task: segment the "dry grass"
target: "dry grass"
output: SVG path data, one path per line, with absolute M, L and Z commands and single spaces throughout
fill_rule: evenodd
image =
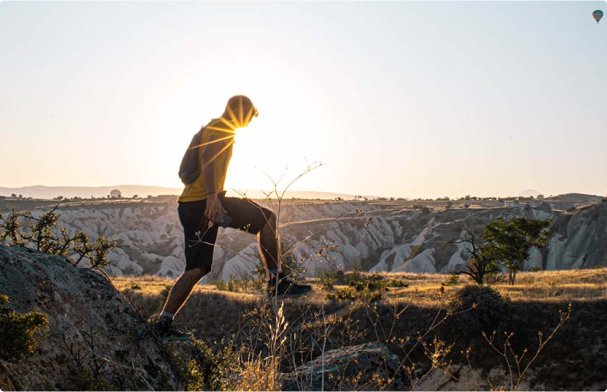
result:
M 505 283 L 494 284 L 491 286 L 513 302 L 547 302 L 552 303 L 594 300 L 607 298 L 607 268 L 585 270 L 526 272 L 517 274 L 517 284 L 510 286 Z M 409 302 L 419 306 L 437 307 L 444 296 L 448 296 L 463 285 L 474 283 L 467 277 L 462 275 L 459 279 L 459 284 L 452 286 L 441 285 L 450 275 L 436 274 L 392 273 L 383 275 L 389 278 L 400 280 L 409 286 L 402 288 L 390 288 L 386 298 L 386 303 L 396 303 Z M 147 275 L 139 277 L 120 277 L 112 279 L 114 286 L 120 291 L 131 289 L 135 284 L 141 288 L 136 291 L 141 295 L 150 296 L 157 296 L 163 294 L 174 283 L 173 279 Z M 219 290 L 213 285 L 197 285 L 193 292 L 194 297 L 198 294 L 214 294 L 224 296 L 228 299 L 238 302 L 249 302 L 264 295 L 261 291 L 247 289 L 237 293 Z M 312 281 L 314 288 L 313 293 L 305 298 L 305 302 L 315 306 L 319 306 L 329 301 L 325 299 L 327 292 L 321 289 L 317 281 Z M 337 289 L 346 287 L 335 285 Z M 441 286 L 445 291 L 441 294 Z
M 518 274 L 516 284 L 511 286 L 504 282 L 490 285 L 513 302 L 558 302 L 567 303 L 573 301 L 583 301 L 607 298 L 607 268 L 585 270 L 526 272 Z M 409 287 L 400 289 L 393 289 L 390 298 L 409 298 L 421 305 L 435 306 L 440 296 L 437 294 L 441 288 L 441 284 L 447 276 L 439 274 L 434 275 L 428 274 L 392 274 L 391 276 L 409 283 Z M 461 276 L 459 285 L 444 287 L 446 296 L 463 285 L 474 283 L 467 277 Z
M 320 354 L 318 343 L 327 337 L 326 351 L 371 342 L 381 342 L 410 366 L 414 363 L 430 367 L 421 345 L 413 351 L 401 340 L 412 336 L 414 342 L 419 332 L 432 331 L 425 339 L 429 345 L 436 334 L 448 344 L 455 344 L 451 357 L 455 363 L 463 363 L 467 360 L 459 353 L 471 348 L 473 365 L 486 371 L 501 366 L 500 360 L 478 333 L 469 341 L 462 338 L 467 331 L 458 329 L 452 318 L 435 330 L 432 325 L 446 317 L 446 305 L 455 291 L 472 282 L 466 277 L 460 276 L 457 286 L 442 286 L 450 275 L 414 274 L 386 274 L 387 279 L 395 279 L 407 283 L 407 287 L 390 287 L 383 300 L 366 305 L 356 301 L 337 302 L 326 298 L 329 292 L 322 289 L 319 281 L 313 281 L 314 292 L 303 298 L 284 301 L 285 316 L 289 324 L 288 339 L 297 334 L 297 345 L 288 348 L 287 352 L 308 353 L 292 358 L 282 355 L 280 371 L 291 371 L 299 365 L 315 358 Z M 514 286 L 502 283 L 491 286 L 510 299 L 509 313 L 503 316 L 507 318 L 509 331 L 515 332 L 513 346 L 518 351 L 536 347 L 538 330 L 550 333 L 558 321 L 558 313 L 573 303 L 572 317 L 549 345 L 537 363 L 539 388 L 558 389 L 589 389 L 592 383 L 604 381 L 604 375 L 591 364 L 605 362 L 603 335 L 605 319 L 603 309 L 607 299 L 607 268 L 587 270 L 520 273 Z M 261 291 L 248 288 L 240 292 L 220 291 L 213 285 L 198 285 L 189 300 L 176 319 L 178 326 L 194 333 L 196 337 L 213 346 L 224 339 L 236 341 L 236 347 L 248 350 L 248 360 L 241 362 L 242 370 L 239 389 L 272 389 L 277 387 L 267 373 L 266 361 L 269 357 L 263 339 L 256 345 L 243 337 L 259 334 L 265 331 L 254 325 L 256 318 L 250 315 L 269 310 L 269 302 Z M 123 292 L 142 316 L 153 319 L 157 315 L 174 280 L 151 276 L 133 278 L 125 277 L 113 279 L 114 285 Z M 584 383 L 565 377 L 554 377 L 554 372 L 574 373 L 580 368 L 584 372 Z M 336 285 L 336 289 L 347 287 Z M 569 358 L 564 364 L 562 358 Z M 140 289 L 132 289 L 136 284 Z
M 267 360 L 261 359 L 247 361 L 242 364 L 242 372 L 234 390 L 241 391 L 275 391 L 280 390 L 280 385 L 276 382 L 278 375 L 275 373 L 276 365 L 272 366 L 268 366 Z

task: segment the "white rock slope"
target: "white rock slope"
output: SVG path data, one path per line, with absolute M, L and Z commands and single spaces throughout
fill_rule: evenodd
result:
M 281 233 L 284 250 L 305 268 L 307 276 L 312 277 L 326 269 L 350 269 L 359 264 L 364 270 L 396 272 L 451 273 L 468 259 L 466 245 L 448 243 L 464 236 L 463 225 L 474 230 L 480 238 L 485 225 L 500 217 L 508 218 L 519 216 L 536 219 L 552 219 L 553 233 L 548 246 L 541 250 L 533 249 L 524 268 L 559 269 L 586 268 L 607 264 L 607 204 L 598 202 L 570 212 L 554 210 L 546 203 L 478 208 L 462 208 L 429 210 L 406 208 L 402 202 L 320 202 L 292 201 L 281 208 Z M 119 249 L 111 255 L 112 265 L 108 272 L 114 275 L 130 275 L 153 274 L 174 277 L 182 273 L 185 265 L 183 253 L 183 235 L 175 203 L 127 202 L 62 208 L 60 221 L 71 231 L 82 230 L 92 238 L 102 235 L 119 241 Z M 255 236 L 231 229 L 221 229 L 215 253 L 213 269 L 208 279 L 229 279 L 233 277 L 242 277 L 253 272 L 259 260 Z

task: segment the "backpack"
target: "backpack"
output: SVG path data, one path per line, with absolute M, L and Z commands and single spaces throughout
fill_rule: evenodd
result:
M 179 176 L 184 185 L 192 184 L 200 175 L 201 171 L 199 164 L 199 156 L 201 140 L 204 127 L 195 134 L 190 143 L 182 159 L 179 170 Z

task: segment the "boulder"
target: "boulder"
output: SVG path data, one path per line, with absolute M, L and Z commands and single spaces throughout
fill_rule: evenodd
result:
M 295 372 L 286 374 L 282 389 L 288 390 L 401 390 L 406 386 L 400 370 L 400 361 L 397 356 L 390 352 L 385 344 L 367 343 L 328 351 L 315 359 L 297 368 Z M 383 383 L 383 385 L 379 385 L 378 380 Z M 387 386 L 385 380 L 390 380 Z
M 97 389 L 131 390 L 148 389 L 179 390 L 178 378 L 151 327 L 135 313 L 130 305 L 105 276 L 93 270 L 73 266 L 65 258 L 46 254 L 23 248 L 0 246 L 0 293 L 9 296 L 9 308 L 20 314 L 32 311 L 42 312 L 48 316 L 49 329 L 34 336 L 39 342 L 37 351 L 15 362 L 0 359 L 0 390 L 68 390 Z

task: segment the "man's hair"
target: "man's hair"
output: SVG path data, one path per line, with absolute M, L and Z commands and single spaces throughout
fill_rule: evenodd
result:
M 250 99 L 243 95 L 237 95 L 230 98 L 227 103 L 225 112 L 229 117 L 232 120 L 236 122 L 238 126 L 246 126 L 252 117 L 257 117 L 257 110 Z

